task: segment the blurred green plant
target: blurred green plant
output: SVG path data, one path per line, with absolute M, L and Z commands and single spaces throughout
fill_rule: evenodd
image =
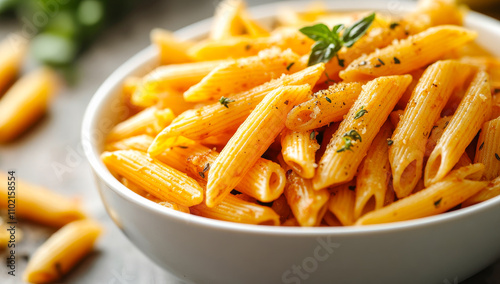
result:
M 43 63 L 57 67 L 65 68 L 71 65 L 79 54 L 89 45 L 104 28 L 115 22 L 132 10 L 138 4 L 150 1 L 132 0 L 0 0 L 0 16 L 15 17 L 22 25 L 21 35 L 31 40 L 31 46 L 34 57 Z

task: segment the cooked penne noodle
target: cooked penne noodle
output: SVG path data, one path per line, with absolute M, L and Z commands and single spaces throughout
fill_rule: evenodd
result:
M 265 225 L 273 225 L 277 226 L 280 225 L 280 216 L 268 207 L 245 201 L 239 198 L 229 194 L 217 205 L 213 207 L 209 207 L 203 203 L 190 208 L 192 214 L 209 218 L 234 222 L 239 223 Z
M 489 183 L 488 183 L 487 187 L 483 189 L 476 194 L 466 200 L 462 203 L 462 208 L 465 207 L 469 206 L 488 200 L 500 195 L 500 176 L 493 180 Z
M 313 41 L 308 38 L 296 29 L 281 29 L 274 32 L 268 37 L 263 37 L 239 36 L 216 41 L 210 40 L 202 41 L 194 45 L 188 52 L 194 58 L 199 61 L 224 59 L 229 58 L 239 58 L 257 55 L 261 51 L 273 47 L 284 49 L 290 48 L 294 52 L 300 55 L 305 55 L 310 51 Z
M 360 94 L 362 84 L 357 82 L 352 83 L 340 83 L 332 85 L 326 90 L 322 90 L 315 93 L 311 99 L 293 108 L 288 115 L 286 123 L 287 128 L 297 131 L 305 131 L 315 129 L 327 125 L 332 122 L 337 122 L 342 120 Z
M 23 37 L 19 35 L 12 35 L 0 42 L 0 97 L 3 92 L 17 76 L 24 60 L 28 47 L 28 41 Z
M 161 66 L 155 69 L 143 77 L 141 81 L 137 86 L 132 98 L 132 102 L 134 105 L 146 107 L 156 104 L 160 99 L 161 94 L 168 92 L 185 91 L 190 87 L 198 83 L 216 67 L 225 62 L 229 62 L 231 61 L 217 60 L 215 61 L 210 61 L 179 64 L 174 64 L 165 66 Z
M 392 112 L 391 112 L 389 116 L 389 120 L 390 120 L 392 125 L 395 127 L 397 126 L 400 120 L 404 113 L 404 110 L 396 110 Z
M 151 31 L 150 35 L 151 41 L 159 50 L 160 64 L 164 65 L 169 64 L 174 64 L 190 62 L 192 61 L 191 57 L 187 54 L 187 50 L 194 44 L 188 41 L 182 41 L 178 39 L 171 32 L 162 29 L 156 28 Z
M 55 73 L 52 69 L 45 68 L 41 68 L 24 76 L 13 85 L 0 100 L 0 142 L 7 142 L 17 137 L 40 118 L 46 111 L 50 102 L 56 93 L 58 88 L 59 83 Z
M 423 162 L 426 144 L 428 136 L 452 92 L 466 80 L 472 72 L 474 68 L 472 66 L 460 63 L 452 60 L 446 61 L 438 61 L 427 68 L 416 87 L 400 121 L 397 126 L 392 137 L 393 143 L 389 150 L 389 156 L 392 170 L 394 190 L 399 199 L 410 194 L 422 176 Z
M 405 74 L 409 72 L 424 66 L 439 59 L 449 51 L 466 43 L 473 40 L 477 36 L 476 32 L 457 26 L 446 25 L 431 28 L 379 50 L 365 56 L 360 57 L 351 63 L 345 70 L 340 73 L 340 77 L 347 81 L 358 81 L 369 80 L 381 76 Z
M 101 225 L 94 221 L 88 219 L 86 220 L 74 221 L 64 226 L 55 233 L 44 243 L 39 247 L 31 257 L 23 274 L 23 280 L 32 283 L 50 283 L 59 280 L 66 274 L 86 255 L 91 251 L 97 238 L 98 238 L 102 231 Z
M 292 65 L 299 60 L 299 56 L 295 54 L 289 49 L 282 51 L 279 49 L 269 49 L 260 52 L 257 56 L 242 58 L 227 63 L 221 64 L 214 69 L 197 84 L 188 89 L 184 94 L 185 100 L 189 102 L 197 102 L 213 100 L 229 96 L 233 94 L 248 90 L 271 80 L 279 77 L 283 74 L 289 74 Z
M 208 181 L 206 195 L 206 205 L 212 207 L 219 203 L 240 181 L 258 159 L 267 149 L 285 126 L 286 116 L 293 106 L 304 101 L 310 96 L 311 88 L 308 84 L 299 86 L 290 86 L 280 87 L 268 93 L 241 125 L 214 162 L 208 175 Z
M 203 189 L 196 181 L 185 174 L 166 165 L 159 161 L 148 156 L 146 153 L 134 150 L 121 150 L 113 152 L 106 152 L 101 155 L 101 158 L 108 168 L 126 178 L 139 186 L 149 193 L 164 201 L 170 201 L 188 207 L 200 204 L 203 200 Z
M 500 85 L 497 90 L 496 88 L 495 90 L 496 94 L 492 96 L 492 110 L 491 119 L 496 119 L 494 118 L 500 117 Z
M 321 158 L 316 174 L 313 180 L 315 190 L 325 188 L 329 186 L 344 183 L 353 179 L 359 165 L 366 154 L 374 138 L 407 87 L 411 81 L 411 75 L 398 76 L 381 77 L 367 83 L 356 101 L 332 138 L 324 154 Z
M 183 136 L 195 140 L 199 140 L 235 129 L 242 123 L 261 100 L 271 91 L 281 86 L 309 84 L 313 86 L 324 70 L 324 64 L 317 64 L 301 71 L 290 75 L 285 75 L 280 78 L 247 91 L 228 97 L 233 102 L 228 102 L 227 107 L 219 102 L 205 106 L 195 110 L 189 110 L 180 115 L 166 128 L 156 137 L 148 152 L 154 156 L 160 153 L 165 149 L 174 145 L 177 136 Z
M 325 223 L 329 226 L 343 226 L 342 224 L 335 215 L 331 212 L 327 210 L 323 218 L 324 223 Z
M 438 181 L 451 171 L 478 132 L 485 121 L 489 119 L 491 110 L 491 94 L 487 72 L 481 71 L 476 74 L 459 106 L 431 154 L 426 164 L 424 177 L 425 185 L 428 186 Z
M 245 5 L 242 0 L 225 0 L 220 2 L 217 6 L 209 36 L 210 40 L 219 40 L 227 38 L 230 38 L 234 36 L 241 35 L 245 32 L 245 28 L 241 20 L 240 16 L 243 10 Z
M 130 111 L 131 114 L 135 114 L 140 111 L 144 108 L 136 105 L 132 103 L 132 97 L 136 90 L 142 78 L 138 77 L 131 76 L 126 78 L 123 83 L 123 89 L 122 87 L 123 96 L 122 94 L 123 101 L 125 105 Z
M 177 211 L 190 214 L 190 210 L 189 207 L 184 206 L 168 201 L 162 201 L 158 202 L 158 204 L 164 207 Z
M 392 134 L 392 125 L 390 121 L 386 121 L 373 141 L 366 156 L 360 166 L 359 172 L 356 179 L 356 183 L 354 217 L 357 219 L 366 212 L 367 204 L 372 197 L 375 201 L 375 205 L 374 210 L 381 209 L 384 205 L 387 191 L 391 176 L 391 171 L 388 154 L 389 147 L 388 142 Z
M 332 193 L 328 202 L 328 210 L 335 215 L 340 222 L 344 226 L 349 226 L 354 224 L 355 220 L 354 211 L 356 199 L 355 186 L 356 182 L 352 180 L 351 182 L 338 186 L 332 189 Z
M 445 130 L 452 118 L 452 116 L 446 116 L 439 119 L 438 120 L 432 128 L 428 139 L 427 140 L 424 155 L 425 159 L 429 157 L 436 146 L 439 140 L 442 136 Z
M 317 190 L 313 189 L 312 181 L 309 179 L 305 179 L 292 170 L 287 173 L 287 185 L 286 183 L 284 194 L 289 205 L 296 219 L 300 226 L 318 226 L 320 223 L 327 209 L 327 205 L 330 195 L 327 189 Z
M 271 209 L 279 215 L 280 219 L 280 223 L 282 224 L 288 219 L 294 216 L 293 215 L 293 214 L 290 207 L 287 202 L 287 200 L 284 194 L 283 193 L 280 197 L 273 201 L 271 208 Z
M 364 225 L 386 223 L 402 221 L 430 216 L 442 213 L 458 205 L 487 186 L 488 182 L 474 180 L 471 176 L 475 176 L 482 173 L 484 169 L 484 165 L 480 164 L 474 164 L 451 172 L 447 177 L 425 189 L 397 201 L 381 209 L 370 212 L 359 219 L 355 225 Z
M 415 88 L 422 75 L 425 70 L 425 68 L 421 68 L 413 71 L 409 73 L 412 77 L 413 79 L 412 81 L 406 90 L 403 94 L 400 100 L 398 101 L 397 106 L 399 108 L 404 109 L 408 103 Z
M 259 158 L 235 188 L 239 191 L 248 195 L 262 202 L 270 202 L 278 198 L 283 192 L 285 185 L 286 176 L 284 171 L 279 164 L 263 158 Z M 197 180 L 206 183 L 210 168 L 218 156 L 218 152 L 193 141 L 187 140 L 183 146 L 176 146 L 168 149 L 156 157 L 156 159 L 178 170 L 186 173 Z M 146 151 L 154 139 L 146 135 L 142 135 L 109 144 L 107 149 L 108 151 L 125 150 L 130 150 Z
M 479 137 L 476 150 L 476 155 L 474 158 L 474 163 L 481 163 L 485 165 L 486 169 L 484 173 L 484 177 L 488 180 L 492 180 L 500 175 L 500 117 L 499 117 L 483 124 Z
M 155 135 L 159 133 L 164 128 L 170 124 L 175 117 L 171 109 L 160 109 L 156 106 L 152 106 L 121 122 L 112 128 L 107 138 L 108 142 L 115 141 L 142 134 Z
M 246 11 L 242 11 L 240 15 L 240 19 L 245 29 L 247 34 L 253 37 L 266 37 L 270 36 L 270 35 L 269 31 L 257 23 L 256 21 L 252 20 Z
M 317 165 L 315 162 L 315 154 L 319 147 L 315 136 L 317 131 L 293 131 L 286 129 L 282 134 L 281 142 L 282 148 L 281 152 L 284 160 L 297 174 L 304 178 L 309 179 L 313 178 Z
M 25 181 L 14 180 L 17 184 L 15 199 L 13 202 L 13 196 L 8 193 L 8 179 L 6 173 L 0 173 L 0 208 L 10 211 L 13 205 L 15 205 L 15 214 L 17 218 L 29 220 L 38 223 L 54 227 L 60 227 L 70 222 L 86 217 L 77 199 L 71 199 L 39 186 L 24 182 Z

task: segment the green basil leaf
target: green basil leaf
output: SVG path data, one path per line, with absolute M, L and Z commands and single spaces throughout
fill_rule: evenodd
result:
M 375 13 L 373 13 L 358 21 L 352 25 L 352 26 L 345 29 L 343 34 L 341 38 L 344 43 L 345 46 L 350 47 L 360 38 L 364 35 L 374 20 L 375 18 Z
M 331 32 L 327 26 L 323 24 L 316 24 L 316 25 L 304 27 L 299 30 L 302 33 L 308 37 L 316 41 L 321 40 L 325 40 L 331 37 Z

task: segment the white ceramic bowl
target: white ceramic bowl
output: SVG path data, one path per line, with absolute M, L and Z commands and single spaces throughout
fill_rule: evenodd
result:
M 156 52 L 154 48 L 148 47 L 129 60 L 111 75 L 98 90 L 89 105 L 84 118 L 82 135 L 87 157 L 92 167 L 103 202 L 110 216 L 132 242 L 160 266 L 188 282 L 200 283 L 453 283 L 456 279 L 463 280 L 495 261 L 500 255 L 500 197 L 465 209 L 430 217 L 404 222 L 363 227 L 313 228 L 273 227 L 238 224 L 208 219 L 168 210 L 133 193 L 114 178 L 99 159 L 104 138 L 111 126 L 117 123 L 126 111 L 119 100 L 123 79 L 130 75 L 141 75 L 156 65 Z M 479 31 L 478 41 L 500 57 L 500 52 L 492 49 L 500 45 L 500 23 L 483 15 L 471 12 L 466 18 L 466 26 Z M 414 4 L 394 1 L 388 2 L 345 2 L 339 3 L 329 3 L 330 8 L 338 10 L 373 10 L 400 13 L 411 8 Z M 271 19 L 280 5 L 286 5 L 295 9 L 304 9 L 307 3 L 299 2 L 266 5 L 252 9 L 253 15 L 263 20 Z M 177 35 L 182 38 L 197 38 L 207 34 L 210 19 L 177 31 Z

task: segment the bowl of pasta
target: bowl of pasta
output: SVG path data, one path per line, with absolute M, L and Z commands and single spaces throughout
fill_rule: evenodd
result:
M 111 218 L 134 244 L 162 268 L 191 283 L 441 283 L 466 279 L 500 257 L 500 190 L 500 61 L 495 47 L 500 45 L 500 22 L 460 7 L 447 0 L 412 2 L 334 2 L 312 7 L 302 2 L 283 2 L 247 9 L 242 1 L 222 1 L 213 18 L 171 33 L 157 28 L 151 34 L 153 44 L 130 59 L 106 80 L 90 102 L 83 120 L 82 140 L 103 202 Z

